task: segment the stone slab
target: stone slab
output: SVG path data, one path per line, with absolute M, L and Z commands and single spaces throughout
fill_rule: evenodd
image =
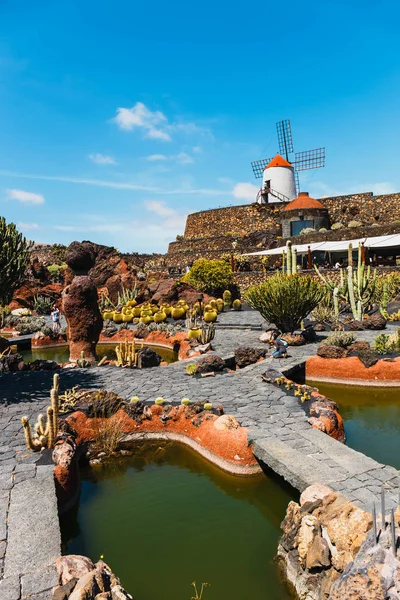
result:
M 14 486 L 12 490 L 8 518 L 8 542 L 5 563 L 5 576 L 8 577 L 12 575 L 36 571 L 54 564 L 61 551 L 61 544 L 56 495 L 52 473 L 50 477 L 34 478 L 28 479 Z

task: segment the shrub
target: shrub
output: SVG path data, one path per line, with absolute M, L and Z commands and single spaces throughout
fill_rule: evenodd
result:
M 332 223 L 331 230 L 337 230 L 343 228 L 344 226 L 341 222 L 338 222 L 333 224 Z
M 354 343 L 355 339 L 356 339 L 354 334 L 349 332 L 340 331 L 336 331 L 327 337 L 321 344 L 337 346 L 344 348 L 348 348 L 347 347 Z
M 232 285 L 232 271 L 230 265 L 222 260 L 216 260 L 198 259 L 193 265 L 188 273 L 183 277 L 182 281 L 191 285 L 198 290 L 215 295 L 219 292 L 227 288 Z
M 41 317 L 34 317 L 29 316 L 25 317 L 20 317 L 14 326 L 19 331 L 21 335 L 26 335 L 34 333 L 38 331 L 42 331 L 45 326 L 45 320 Z
M 63 273 L 67 267 L 67 263 L 57 264 L 55 263 L 48 266 L 47 269 L 52 277 L 57 280 L 61 278 Z
M 352 228 L 356 228 L 362 226 L 362 224 L 361 222 L 356 220 L 353 220 L 348 223 L 348 227 Z
M 321 303 L 312 311 L 312 317 L 319 323 L 327 322 L 330 323 L 335 320 L 335 316 L 334 312 L 330 306 L 327 306 Z
M 51 312 L 53 303 L 51 298 L 45 296 L 39 295 L 35 295 L 34 297 L 34 301 L 33 306 L 38 315 L 49 315 Z
M 316 232 L 316 230 L 315 228 L 307 227 L 309 228 L 305 228 L 300 231 L 300 235 L 305 235 Z
M 260 312 L 264 319 L 275 324 L 283 332 L 293 332 L 322 299 L 324 295 L 324 290 L 319 281 L 309 276 L 297 274 L 289 275 L 278 272 L 263 283 L 249 287 L 244 297 L 252 307 Z
M 0 305 L 4 305 L 11 301 L 14 291 L 22 279 L 29 261 L 31 244 L 18 232 L 14 223 L 7 224 L 4 217 L 0 217 Z
M 389 335 L 382 333 L 376 337 L 374 341 L 373 346 L 377 353 L 383 355 L 392 352 L 395 348 L 395 344 Z
M 93 420 L 92 431 L 93 431 L 94 439 L 93 450 L 97 453 L 103 452 L 108 456 L 116 451 L 124 435 L 124 425 L 122 417 L 118 413 L 108 418 L 97 418 Z

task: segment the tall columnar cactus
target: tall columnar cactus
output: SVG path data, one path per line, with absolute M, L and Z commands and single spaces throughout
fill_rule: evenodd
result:
M 8 304 L 11 301 L 13 292 L 24 275 L 26 267 L 29 262 L 31 245 L 22 234 L 18 232 L 14 223 L 6 224 L 4 217 L 0 217 L 0 305 Z
M 297 273 L 297 252 L 296 248 L 293 248 L 290 239 L 286 245 L 286 272 L 288 275 Z M 283 261 L 283 272 L 284 270 L 285 261 Z M 285 256 L 285 253 L 282 254 Z
M 46 421 L 43 414 L 39 414 L 33 429 L 34 433 L 32 434 L 29 418 L 25 415 L 21 420 L 26 442 L 28 448 L 34 451 L 39 451 L 52 448 L 58 429 L 59 395 L 59 375 L 55 373 L 53 380 L 53 387 L 50 392 L 51 404 L 47 409 L 46 414 Z
M 138 352 L 135 348 L 135 341 L 129 342 L 126 339 L 125 342 L 121 342 L 115 349 L 117 359 L 115 363 L 117 367 L 138 367 Z
M 347 275 L 342 268 L 340 271 L 340 281 L 338 282 L 323 275 L 315 265 L 315 270 L 328 289 L 332 294 L 333 303 L 336 316 L 338 317 L 339 313 L 339 299 L 350 304 L 354 320 L 362 320 L 365 309 L 371 302 L 375 291 L 376 279 L 376 268 L 371 276 L 371 266 L 365 268 L 365 264 L 362 260 L 362 252 L 361 245 L 358 246 L 358 251 L 357 268 L 353 268 L 353 260 L 352 256 L 353 250 L 352 244 L 349 244 L 348 251 L 348 260 Z

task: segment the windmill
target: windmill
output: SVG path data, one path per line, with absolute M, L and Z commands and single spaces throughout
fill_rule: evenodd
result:
M 294 153 L 290 120 L 283 120 L 276 123 L 279 149 L 279 153 L 273 158 L 258 160 L 251 163 L 254 174 L 256 178 L 263 178 L 263 184 L 257 196 L 257 202 L 262 203 L 283 202 L 287 202 L 296 197 L 300 190 L 299 179 L 299 171 L 309 170 L 325 166 L 325 147 Z M 289 160 L 289 155 L 295 154 L 294 160 Z

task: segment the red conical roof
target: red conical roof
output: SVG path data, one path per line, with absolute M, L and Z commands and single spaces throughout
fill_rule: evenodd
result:
M 284 159 L 281 155 L 277 154 L 276 155 L 273 159 L 272 159 L 268 165 L 266 165 L 264 169 L 266 169 L 272 167 L 292 167 L 291 163 Z
M 308 192 L 300 192 L 297 198 L 291 201 L 283 210 L 287 211 L 299 209 L 325 209 L 324 205 L 320 201 L 310 197 L 309 196 Z

